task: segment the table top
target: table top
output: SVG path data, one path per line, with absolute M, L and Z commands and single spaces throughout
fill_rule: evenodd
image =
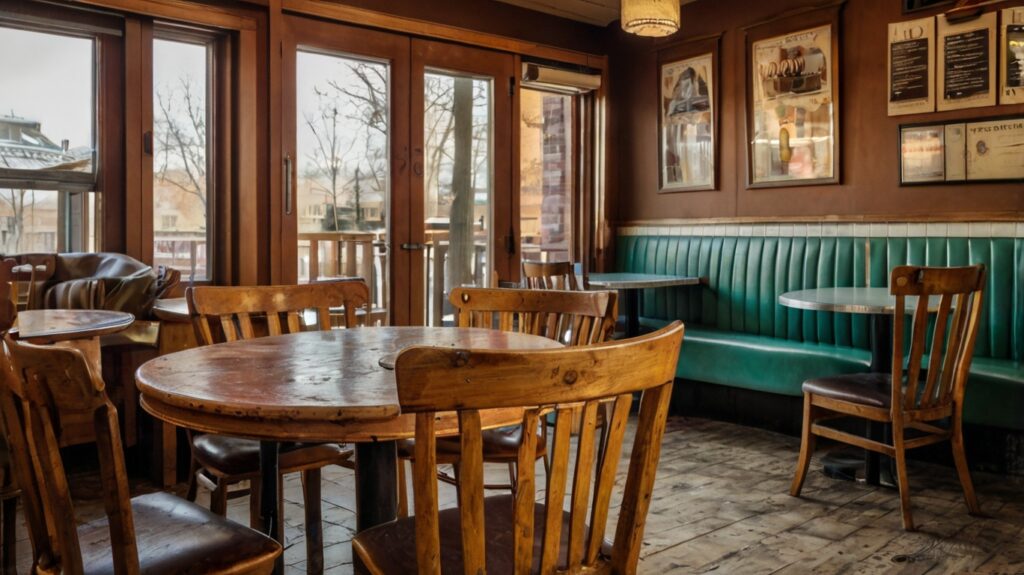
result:
M 630 273 L 592 273 L 587 276 L 588 286 L 606 289 L 633 289 L 696 285 L 702 283 L 702 278 L 698 277 L 652 274 Z
M 779 303 L 784 306 L 800 309 L 818 311 L 827 311 L 862 314 L 893 314 L 895 310 L 895 297 L 891 295 L 888 287 L 828 287 L 785 292 L 779 296 Z M 939 304 L 939 296 L 933 296 L 929 301 L 929 311 L 937 311 Z M 906 311 L 910 314 L 916 307 L 916 298 L 907 298 Z
M 134 316 L 126 312 L 103 310 L 58 310 L 24 310 L 17 315 L 17 325 L 11 331 L 17 338 L 36 344 L 49 344 L 62 341 L 91 338 L 118 332 L 130 326 L 134 321 Z
M 187 303 L 183 296 L 178 298 L 174 298 L 158 299 L 154 301 L 152 310 L 154 315 L 161 320 L 176 322 L 189 322 L 190 318 Z
M 413 345 L 500 349 L 547 349 L 561 347 L 558 342 L 538 336 L 485 329 L 420 327 L 373 327 L 309 332 L 239 341 L 196 348 L 159 357 L 142 365 L 135 375 L 143 407 L 158 418 L 178 425 L 202 431 L 265 439 L 320 441 L 363 441 L 411 437 L 414 432 L 414 416 L 400 416 L 395 373 L 380 366 L 381 358 Z M 517 422 L 522 410 L 495 410 L 482 416 L 487 426 L 494 427 Z M 439 433 L 457 433 L 458 424 L 454 414 L 438 419 Z

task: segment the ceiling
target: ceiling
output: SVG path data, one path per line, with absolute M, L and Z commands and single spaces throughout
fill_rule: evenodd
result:
M 529 9 L 591 24 L 603 27 L 615 20 L 619 19 L 620 0 L 497 0 L 501 2 L 515 5 Z M 681 4 L 687 4 L 696 0 L 681 0 Z

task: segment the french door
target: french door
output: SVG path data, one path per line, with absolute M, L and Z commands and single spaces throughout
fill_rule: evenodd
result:
M 493 277 L 509 274 L 512 236 L 512 55 L 409 38 L 405 36 L 297 17 L 286 17 L 283 52 L 283 120 L 284 192 L 281 247 L 285 283 L 306 282 L 351 275 L 363 276 L 370 286 L 374 321 L 398 325 L 451 323 L 451 311 L 445 296 L 451 287 L 465 284 L 490 285 Z

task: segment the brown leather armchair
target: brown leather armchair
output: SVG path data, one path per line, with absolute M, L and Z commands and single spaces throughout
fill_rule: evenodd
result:
M 32 276 L 29 284 L 28 307 L 38 309 L 104 309 L 130 312 L 138 319 L 149 319 L 153 302 L 171 291 L 180 280 L 180 271 L 161 266 L 155 271 L 149 266 L 127 255 L 109 252 L 92 253 L 45 253 L 13 255 L 19 264 L 29 269 Z

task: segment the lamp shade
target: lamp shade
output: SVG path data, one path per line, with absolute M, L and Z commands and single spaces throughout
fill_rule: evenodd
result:
M 680 24 L 680 0 L 621 0 L 621 26 L 626 32 L 642 36 L 658 37 L 670 35 L 678 31 Z

